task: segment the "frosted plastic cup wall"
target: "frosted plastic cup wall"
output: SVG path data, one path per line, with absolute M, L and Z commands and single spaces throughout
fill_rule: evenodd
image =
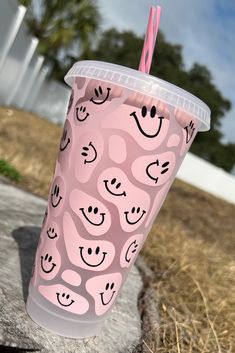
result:
M 83 61 L 75 64 L 64 79 L 72 88 L 67 115 L 59 148 L 59 152 L 36 256 L 34 272 L 30 283 L 27 310 L 32 319 L 49 330 L 68 337 L 87 337 L 97 334 L 115 302 L 129 272 L 147 236 L 180 166 L 198 130 L 209 130 L 210 109 L 200 100 L 183 90 L 171 84 L 135 70 L 102 62 Z

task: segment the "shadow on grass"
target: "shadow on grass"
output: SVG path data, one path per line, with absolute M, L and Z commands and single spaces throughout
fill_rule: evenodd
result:
M 12 232 L 13 237 L 18 245 L 19 256 L 20 258 L 21 272 L 22 288 L 24 301 L 26 302 L 28 293 L 28 288 L 31 276 L 33 266 L 37 247 L 39 239 L 41 229 L 38 227 L 28 226 L 24 226 L 16 229 Z

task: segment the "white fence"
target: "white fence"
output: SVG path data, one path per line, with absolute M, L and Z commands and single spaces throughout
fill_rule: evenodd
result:
M 0 0 L 0 104 L 7 105 L 11 105 L 37 113 L 56 123 L 63 123 L 65 117 L 70 91 L 65 85 L 46 78 L 47 72 L 47 68 L 43 66 L 44 57 L 37 55 L 36 49 L 38 42 L 37 38 L 32 38 L 28 33 L 27 27 L 24 21 L 24 17 L 26 10 L 23 6 L 19 6 L 16 0 Z M 179 178 L 204 190 L 235 204 L 235 178 L 231 175 L 203 160 L 189 153 L 178 173 Z
M 235 176 L 227 173 L 222 169 L 215 166 L 200 158 L 196 156 L 191 153 L 188 153 L 185 158 L 177 175 L 178 178 L 195 186 L 214 195 L 232 203 L 235 204 Z
M 0 104 L 5 105 L 10 105 L 35 112 L 44 116 L 55 122 L 63 122 L 69 97 L 69 90 L 65 85 L 46 78 L 47 73 L 47 69 L 43 64 L 44 58 L 36 53 L 38 40 L 30 36 L 24 19 L 26 8 L 18 5 L 17 0 L 0 0 Z

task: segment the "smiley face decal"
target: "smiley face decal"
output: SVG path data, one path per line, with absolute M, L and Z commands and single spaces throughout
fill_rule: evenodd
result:
M 134 254 L 137 250 L 139 244 L 138 244 L 136 240 L 134 240 L 128 247 L 128 248 L 125 254 L 125 261 L 128 263 L 130 263 L 131 259 L 131 254 Z
M 67 147 L 71 141 L 70 139 L 71 138 L 67 136 L 68 130 L 65 128 L 63 132 L 60 144 L 60 151 L 64 151 Z
M 129 134 L 130 141 L 134 139 L 137 144 L 142 148 L 147 151 L 152 150 L 156 150 L 163 142 L 167 134 L 169 128 L 170 122 L 170 112 L 166 109 L 159 109 L 158 104 L 154 105 L 148 110 L 146 105 L 140 107 L 136 106 L 134 109 L 132 104 L 122 104 L 112 112 L 112 119 L 110 119 L 110 115 L 108 114 L 102 118 L 101 124 L 102 128 L 106 129 L 116 129 L 121 130 Z M 134 96 L 132 101 L 132 97 L 130 95 L 130 102 L 136 101 L 136 97 Z
M 110 94 L 111 88 L 108 87 L 104 89 L 100 86 L 97 86 L 99 87 L 94 89 L 94 93 L 95 97 L 93 97 L 89 100 L 93 103 L 97 105 L 100 105 L 104 103 L 108 100 Z
M 104 197 L 107 201 L 113 200 L 114 203 L 116 203 L 117 199 L 126 199 L 127 195 L 127 188 L 128 180 L 124 173 L 121 169 L 117 168 L 107 168 L 100 176 L 98 182 L 98 189 L 100 192 L 102 197 Z
M 58 272 L 61 264 L 61 260 L 60 255 L 54 243 L 53 242 L 53 246 L 49 245 L 50 240 L 46 241 L 43 245 L 39 247 L 37 259 L 38 259 L 38 263 L 39 273 L 42 278 L 48 280 L 50 280 L 54 278 Z
M 120 259 L 120 263 L 121 267 L 126 268 L 130 267 L 136 259 L 140 249 L 143 243 L 144 238 L 143 234 L 137 234 L 133 236 L 132 236 L 126 241 L 121 252 Z
M 189 113 L 181 109 L 175 107 L 174 111 L 174 115 L 172 121 L 172 129 L 175 133 L 178 129 L 178 133 L 180 137 L 181 146 L 180 153 L 179 153 L 181 157 L 185 155 L 187 152 L 192 142 L 195 137 L 197 132 L 201 125 L 201 123 L 198 119 L 194 119 Z
M 87 231 L 91 234 L 97 236 L 104 234 L 108 231 L 111 225 L 111 217 L 110 213 L 108 209 L 102 202 L 95 198 L 80 190 L 75 189 L 71 192 L 69 200 L 72 209 L 78 216 L 82 222 Z
M 121 185 L 123 184 L 116 179 L 117 178 L 113 178 L 110 180 L 107 179 L 103 180 L 106 189 L 111 195 L 116 196 L 125 196 L 126 198 L 126 190 L 122 190 Z M 121 187 L 121 190 L 120 189 Z
M 103 305 L 107 305 L 111 302 L 116 291 L 112 289 L 114 289 L 114 282 L 111 283 L 107 282 L 105 288 L 103 292 L 99 293 L 101 297 L 102 306 Z
M 51 188 L 49 206 L 50 204 L 50 210 L 52 211 L 53 215 L 58 215 L 61 211 L 63 207 L 65 196 L 65 184 L 61 176 L 56 176 L 53 183 Z
M 83 183 L 87 182 L 90 178 L 93 172 L 101 160 L 104 148 L 103 138 L 99 132 L 95 130 L 92 130 L 87 133 L 79 137 L 78 142 L 75 148 L 78 153 L 76 153 L 75 162 L 75 174 L 78 181 Z
M 131 169 L 134 177 L 139 181 L 147 185 L 154 186 L 158 186 L 162 185 L 168 181 L 173 175 L 176 163 L 175 153 L 171 152 L 167 152 L 156 155 L 150 155 L 137 158 L 133 163 Z
M 152 106 L 149 113 L 149 117 L 148 114 L 147 107 L 143 106 L 141 110 L 141 117 L 138 117 L 136 111 L 133 112 L 129 115 L 132 116 L 135 120 L 136 124 L 139 130 L 145 137 L 149 138 L 153 138 L 157 137 L 161 130 L 164 117 L 162 116 L 157 116 L 157 113 L 156 106 Z M 156 120 L 158 120 L 157 122 L 156 124 Z M 141 123 L 140 121 L 141 118 Z
M 97 151 L 93 143 L 90 141 L 88 145 L 89 146 L 84 146 L 83 145 L 81 154 L 84 158 L 84 164 L 91 163 L 95 161 L 97 157 Z M 88 155 L 92 154 L 91 155 L 91 156 Z
M 65 295 L 67 294 L 66 293 L 56 292 L 57 300 L 60 305 L 64 307 L 68 307 L 74 303 L 75 302 L 74 300 L 70 298 L 70 294 Z M 62 302 L 63 299 L 63 304 Z
M 154 176 L 152 173 L 151 175 L 150 169 L 154 167 L 155 166 L 160 168 L 161 169 L 160 174 L 162 175 L 168 172 L 169 170 L 169 161 L 165 161 L 161 166 L 159 160 L 160 159 L 156 159 L 156 161 L 149 163 L 149 164 L 146 168 L 146 174 L 147 174 L 149 178 L 153 180 L 156 185 L 159 179 L 159 176 Z
M 47 252 L 45 255 L 46 256 L 42 256 L 41 254 L 41 268 L 43 271 L 43 272 L 48 274 L 48 273 L 52 272 L 54 268 L 57 265 L 53 262 L 52 262 L 53 260 L 51 255 L 49 256 Z
M 75 115 L 76 121 L 81 122 L 83 122 L 87 120 L 87 119 L 90 115 L 87 111 L 87 107 L 84 105 L 79 105 L 75 107 Z
M 90 206 L 86 209 L 88 210 L 84 210 L 84 207 L 78 209 L 82 212 L 82 214 L 87 221 L 91 224 L 95 226 L 100 226 L 104 223 L 105 217 L 105 212 L 99 212 L 99 211 L 98 207 L 94 207 Z M 98 214 L 98 220 L 97 222 L 97 218 L 95 215 L 96 215 Z M 93 214 L 92 218 L 91 217 L 91 216 L 92 212 Z M 93 218 L 93 219 L 95 218 L 96 220 L 91 220 Z M 88 215 L 89 214 L 91 215 Z
M 122 282 L 122 277 L 120 273 L 110 273 L 112 274 L 107 274 L 90 278 L 86 283 L 86 288 L 88 292 L 93 298 L 95 302 L 95 311 L 97 316 L 103 315 L 114 303 L 115 301 Z
M 47 234 L 50 239 L 54 239 L 58 236 L 57 233 L 56 233 L 54 228 L 52 227 L 51 227 L 47 230 Z
M 48 300 L 58 307 L 64 310 L 68 311 L 72 313 L 81 315 L 87 312 L 89 308 L 89 304 L 87 300 L 85 298 L 69 289 L 63 285 L 59 284 L 55 284 L 53 285 L 48 286 L 40 285 L 38 288 L 40 293 Z
M 53 208 L 54 206 L 54 208 L 58 206 L 63 198 L 60 193 L 60 189 L 59 185 L 55 184 L 53 190 L 53 192 L 51 194 L 51 204 Z
M 100 251 L 100 247 L 98 245 L 95 249 L 95 251 L 92 250 L 92 247 L 87 248 L 87 251 L 85 251 L 84 246 L 79 246 L 80 252 L 80 256 L 82 260 L 87 266 L 92 267 L 99 267 L 105 260 L 105 258 L 107 254 L 108 253 L 104 251 Z M 101 261 L 100 259 L 97 263 L 97 260 L 95 261 L 90 260 L 94 257 L 94 252 L 96 256 L 100 253 L 101 253 Z
M 73 304 L 74 302 L 74 300 L 70 298 L 70 294 L 63 293 L 61 294 L 60 292 L 56 292 L 57 297 L 57 301 L 60 302 L 58 303 L 64 307 L 67 307 Z M 63 299 L 63 304 L 62 302 Z M 70 299 L 70 303 L 69 301 Z
M 195 129 L 195 125 L 193 121 L 191 120 L 189 124 L 186 126 L 184 128 L 186 132 L 186 143 L 189 143 L 191 140 L 193 136 Z
M 125 216 L 126 218 L 126 222 L 130 225 L 134 225 L 138 223 L 143 218 L 146 213 L 146 210 L 141 209 L 138 205 L 138 207 L 133 207 L 132 206 L 131 211 L 124 211 Z
M 113 261 L 115 253 L 115 249 L 113 244 L 105 240 L 88 240 L 81 237 L 78 232 L 72 218 L 66 211 L 63 218 L 63 225 L 65 244 L 68 256 L 70 261 L 76 266 L 83 268 L 87 270 L 96 271 L 102 271 L 109 267 Z
M 55 239 L 57 240 L 59 237 L 59 230 L 58 225 L 54 222 L 48 222 L 48 224 L 46 228 L 46 233 L 48 238 L 52 240 Z

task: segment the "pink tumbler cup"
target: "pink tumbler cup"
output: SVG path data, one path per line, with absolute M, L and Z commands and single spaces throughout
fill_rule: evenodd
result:
M 197 132 L 210 129 L 210 110 L 202 101 L 189 93 L 169 83 L 144 73 L 117 65 L 102 62 L 88 61 L 76 62 L 64 79 L 72 88 L 68 111 L 60 144 L 56 167 L 35 260 L 35 268 L 29 287 L 27 310 L 32 319 L 45 328 L 64 336 L 78 338 L 93 336 L 97 334 L 110 311 L 143 244 L 181 164 Z

